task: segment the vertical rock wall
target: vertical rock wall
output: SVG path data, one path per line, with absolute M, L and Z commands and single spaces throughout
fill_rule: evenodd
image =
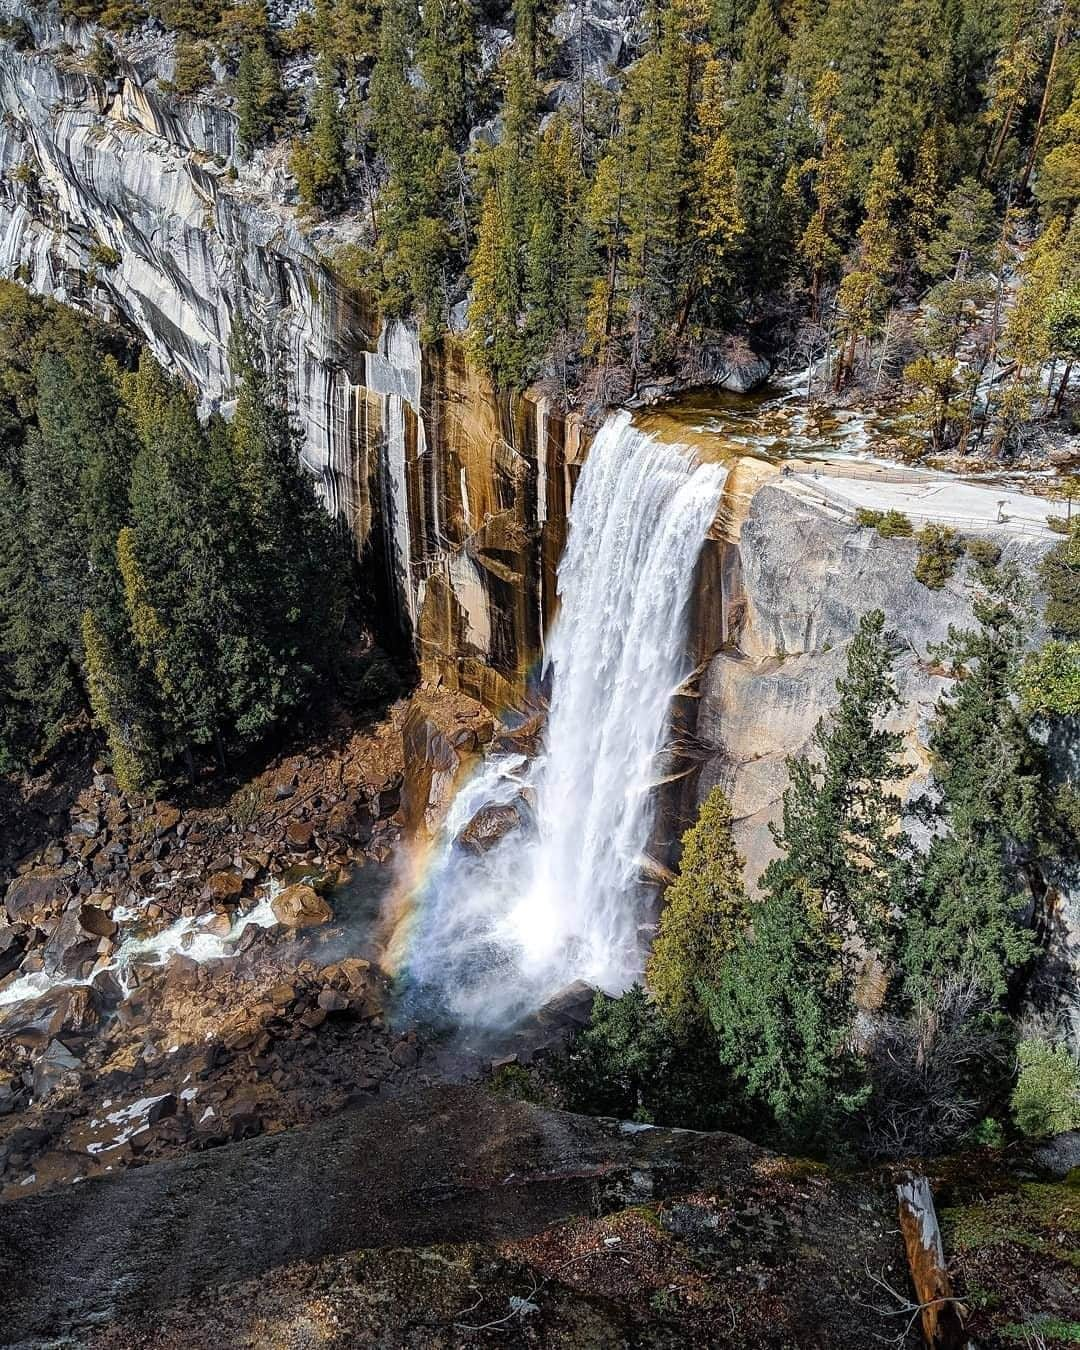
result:
M 286 362 L 293 405 L 304 434 L 303 454 L 331 510 L 346 520 L 357 544 L 383 577 L 382 592 L 402 629 L 413 636 L 423 674 L 479 697 L 494 709 L 521 704 L 541 653 L 544 624 L 553 609 L 555 570 L 564 535 L 570 458 L 578 453 L 578 439 L 536 399 L 497 397 L 454 340 L 423 354 L 415 334 L 401 323 L 380 327 L 370 305 L 339 282 L 318 246 L 337 242 L 333 225 L 308 234 L 287 200 L 292 188 L 271 155 L 236 164 L 234 117 L 222 103 L 165 96 L 156 85 L 171 68 L 171 44 L 162 36 L 154 50 L 129 52 L 115 79 L 100 80 L 87 67 L 93 31 L 61 21 L 56 5 L 0 0 L 0 16 L 24 21 L 33 37 L 32 50 L 0 41 L 0 274 L 41 293 L 135 327 L 160 361 L 194 386 L 207 409 L 230 406 L 229 339 L 238 315 Z

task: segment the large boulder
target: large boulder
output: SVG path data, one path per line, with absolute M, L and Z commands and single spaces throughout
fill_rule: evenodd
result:
M 57 869 L 39 866 L 17 877 L 9 884 L 5 897 L 5 906 L 9 921 L 15 923 L 39 924 L 58 913 L 63 908 L 68 895 L 68 879 Z
M 298 884 L 284 889 L 275 896 L 272 902 L 272 910 L 278 922 L 288 927 L 297 928 L 316 926 L 330 921 L 333 917 L 333 911 L 327 902 L 310 885 Z
M 484 854 L 496 846 L 509 834 L 521 828 L 523 815 L 515 804 L 488 804 L 479 809 L 458 836 L 458 842 L 463 849 L 475 855 Z

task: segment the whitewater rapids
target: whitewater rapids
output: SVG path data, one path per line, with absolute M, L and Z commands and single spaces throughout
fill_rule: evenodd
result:
M 453 804 L 423 881 L 414 892 L 406 971 L 415 999 L 460 1025 L 506 1027 L 577 979 L 616 993 L 640 975 L 642 959 L 638 930 L 646 897 L 638 873 L 653 822 L 657 762 L 668 732 L 670 699 L 689 672 L 685 648 L 687 611 L 698 554 L 717 509 L 726 471 L 633 427 L 627 412 L 608 418 L 591 447 L 572 502 L 567 545 L 558 571 L 559 611 L 544 660 L 553 682 L 543 753 L 531 762 L 519 755 L 496 757 L 463 788 Z M 456 837 L 481 806 L 516 803 L 526 823 L 480 857 L 463 850 Z

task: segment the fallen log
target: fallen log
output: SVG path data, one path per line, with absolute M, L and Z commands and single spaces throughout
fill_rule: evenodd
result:
M 942 1238 L 929 1181 L 925 1176 L 912 1176 L 897 1186 L 900 1225 L 920 1316 L 924 1341 L 931 1350 L 968 1350 L 971 1344 L 965 1332 L 962 1305 L 954 1296 L 945 1260 Z

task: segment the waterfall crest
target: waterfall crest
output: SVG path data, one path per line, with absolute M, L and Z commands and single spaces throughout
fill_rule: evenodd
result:
M 684 649 L 687 607 L 698 553 L 716 510 L 726 473 L 720 465 L 699 465 L 685 448 L 664 443 L 631 426 L 629 413 L 611 415 L 592 444 L 573 499 L 567 544 L 559 570 L 560 608 L 545 660 L 552 673 L 552 697 L 543 752 L 531 763 L 519 755 L 495 758 L 458 794 L 415 896 L 406 970 L 415 993 L 460 1024 L 503 1026 L 536 1007 L 579 978 L 613 993 L 626 987 L 642 969 L 637 929 L 643 908 L 638 862 L 651 830 L 656 762 L 667 732 L 671 696 L 688 673 Z M 481 806 L 515 804 L 523 823 L 480 857 L 463 849 L 457 837 Z

